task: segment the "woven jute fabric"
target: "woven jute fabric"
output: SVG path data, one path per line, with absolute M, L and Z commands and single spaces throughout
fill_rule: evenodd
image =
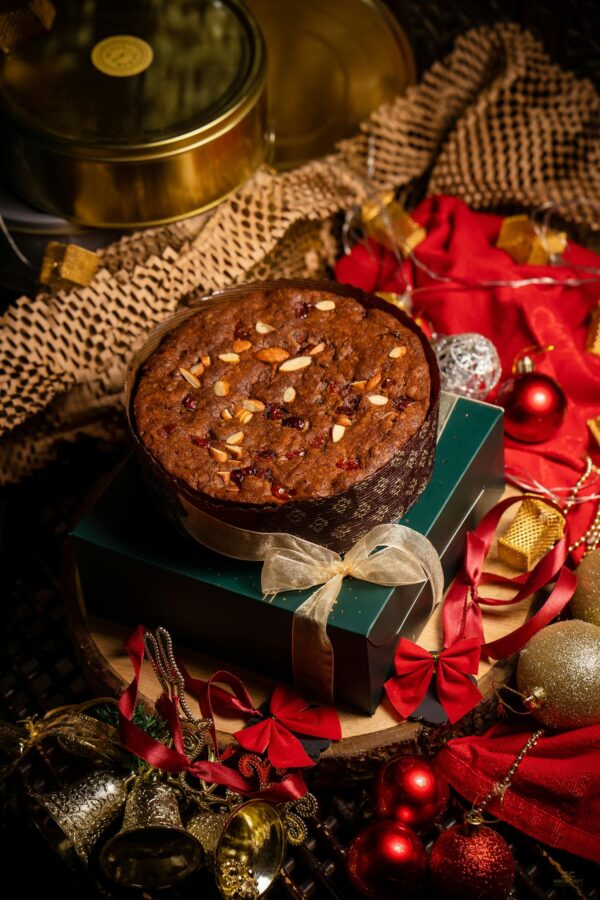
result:
M 335 154 L 282 174 L 261 169 L 237 194 L 206 216 L 129 235 L 100 252 L 101 268 L 88 288 L 18 300 L 0 319 L 0 367 L 0 483 L 17 480 L 50 461 L 63 440 L 72 440 L 82 432 L 114 439 L 125 425 L 118 412 L 127 360 L 151 328 L 172 314 L 192 291 L 212 291 L 242 281 L 280 277 L 297 278 L 322 276 L 337 256 L 336 215 L 370 198 L 374 189 L 405 188 L 428 175 L 428 191 L 459 195 L 474 208 L 532 209 L 546 201 L 554 201 L 564 221 L 591 229 L 598 223 L 600 203 L 600 99 L 591 84 L 553 66 L 536 38 L 516 26 L 506 24 L 471 31 L 459 38 L 451 55 L 431 68 L 420 84 L 373 114 L 357 136 L 342 143 Z

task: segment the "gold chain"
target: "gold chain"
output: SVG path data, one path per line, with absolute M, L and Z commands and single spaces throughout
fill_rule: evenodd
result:
M 586 548 L 585 553 L 590 552 L 600 546 L 600 503 L 598 503 L 595 516 L 591 524 L 585 533 L 569 547 L 570 553 L 583 544 L 585 544 Z M 567 513 L 575 503 L 580 491 L 588 479 L 593 475 L 600 475 L 600 468 L 594 465 L 589 454 L 586 458 L 586 463 L 584 471 L 572 489 L 569 497 L 564 504 L 564 512 Z
M 470 811 L 466 813 L 464 819 L 466 823 L 475 826 L 484 824 L 486 821 L 482 813 L 495 798 L 499 797 L 502 803 L 505 794 L 511 784 L 512 779 L 522 760 L 532 747 L 534 747 L 540 737 L 544 733 L 542 729 L 539 729 L 530 736 L 519 752 L 508 771 L 502 780 L 494 784 L 488 794 L 480 801 L 474 805 Z

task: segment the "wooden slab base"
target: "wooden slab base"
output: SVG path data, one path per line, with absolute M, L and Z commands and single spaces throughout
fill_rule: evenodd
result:
M 494 688 L 507 680 L 514 669 L 514 658 L 496 663 L 481 662 L 478 684 L 484 698 L 479 707 L 453 726 L 431 726 L 421 722 L 401 720 L 386 700 L 371 717 L 342 708 L 338 710 L 342 725 L 343 739 L 329 748 L 313 772 L 314 785 L 344 784 L 368 778 L 383 761 L 400 752 L 418 752 L 433 753 L 451 737 L 482 730 L 492 720 L 497 704 Z M 69 623 L 85 674 L 93 689 L 103 696 L 119 694 L 132 678 L 132 670 L 123 646 L 129 628 L 86 615 L 83 598 L 75 586 L 68 593 Z M 230 663 L 178 646 L 178 654 L 193 676 L 205 679 L 218 669 L 226 668 L 240 677 L 258 705 L 270 695 L 274 682 Z M 520 625 L 529 615 L 530 600 L 508 607 L 482 607 L 486 640 L 498 639 Z M 437 607 L 418 641 L 426 649 L 438 649 L 442 644 L 441 607 Z M 144 667 L 140 684 L 142 698 L 151 703 L 158 696 L 159 688 L 149 665 Z M 216 718 L 220 743 L 224 746 L 231 742 L 231 735 L 243 726 L 242 720 Z M 501 574 L 514 576 L 515 572 L 497 561 L 493 549 L 486 569 Z M 491 586 L 485 590 L 489 596 L 508 598 L 512 593 L 506 588 Z M 501 531 L 505 530 L 516 511 L 511 509 L 503 520 Z M 504 496 L 515 495 L 516 491 L 508 489 Z M 144 623 L 151 627 L 161 623 Z M 194 700 L 189 698 L 193 709 Z

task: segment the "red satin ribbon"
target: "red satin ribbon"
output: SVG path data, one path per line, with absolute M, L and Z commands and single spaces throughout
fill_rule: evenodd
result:
M 564 566 L 569 546 L 569 529 L 566 523 L 564 534 L 551 551 L 544 555 L 530 573 L 510 578 L 483 572 L 483 564 L 490 549 L 497 526 L 503 513 L 512 505 L 522 502 L 523 495 L 502 500 L 487 513 L 474 531 L 467 534 L 467 546 L 462 568 L 450 588 L 444 602 L 443 615 L 444 647 L 449 647 L 466 638 L 475 638 L 481 645 L 482 656 L 497 659 L 509 656 L 520 650 L 531 637 L 548 624 L 562 611 L 574 592 L 577 582 L 574 573 Z M 513 605 L 530 596 L 558 576 L 555 586 L 539 611 L 521 626 L 502 638 L 485 644 L 481 605 L 496 606 Z M 509 600 L 480 596 L 479 585 L 492 583 L 519 587 L 517 594 Z M 554 503 L 544 497 L 544 503 L 562 512 Z
M 288 687 L 279 684 L 273 692 L 269 705 L 270 715 L 258 723 L 236 733 L 235 737 L 244 749 L 262 754 L 266 752 L 270 762 L 277 768 L 313 766 L 314 762 L 306 753 L 300 741 L 292 732 L 303 734 L 312 737 L 338 741 L 341 737 L 341 728 L 338 716 L 333 708 L 324 706 L 313 706 Z
M 341 727 L 336 711 L 330 707 L 312 705 L 290 688 L 282 685 L 276 686 L 269 702 L 269 715 L 265 717 L 254 706 L 251 698 L 241 681 L 237 677 L 226 671 L 216 672 L 207 682 L 194 678 L 178 663 L 184 676 L 186 688 L 198 698 L 202 714 L 211 718 L 215 712 L 225 717 L 257 717 L 262 720 L 233 734 L 245 750 L 261 754 L 266 753 L 271 764 L 277 768 L 295 768 L 315 765 L 295 734 L 302 734 L 312 737 L 338 741 L 341 737 Z M 224 690 L 218 684 L 226 684 L 232 692 Z
M 119 699 L 118 704 L 121 742 L 126 749 L 156 768 L 173 773 L 187 772 L 204 781 L 225 786 L 248 797 L 257 797 L 274 802 L 289 802 L 297 799 L 307 793 L 307 787 L 301 775 L 297 773 L 260 791 L 256 791 L 250 781 L 220 762 L 199 761 L 191 762 L 184 752 L 177 698 L 163 693 L 157 702 L 157 707 L 165 719 L 173 739 L 174 746 L 170 748 L 153 738 L 132 722 L 138 694 L 141 669 L 145 654 L 144 636 L 145 628 L 140 624 L 128 638 L 125 645 L 134 670 L 134 678 Z
M 455 722 L 481 701 L 482 695 L 469 676 L 477 674 L 480 657 L 480 645 L 478 639 L 472 638 L 457 642 L 440 653 L 436 663 L 434 655 L 411 641 L 401 637 L 397 647 L 394 660 L 396 675 L 385 683 L 385 690 L 394 708 L 405 718 L 411 715 L 423 702 L 435 670 L 437 696 L 450 721 Z

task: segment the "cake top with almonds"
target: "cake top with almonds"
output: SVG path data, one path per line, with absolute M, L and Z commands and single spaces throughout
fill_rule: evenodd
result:
M 142 368 L 134 402 L 135 419 L 140 440 L 165 470 L 192 489 L 221 500 L 260 505 L 335 496 L 381 468 L 406 444 L 424 422 L 430 403 L 430 373 L 419 338 L 388 312 L 365 307 L 353 299 L 329 292 L 286 287 L 263 292 L 259 289 L 241 299 L 202 309 L 170 333 Z

